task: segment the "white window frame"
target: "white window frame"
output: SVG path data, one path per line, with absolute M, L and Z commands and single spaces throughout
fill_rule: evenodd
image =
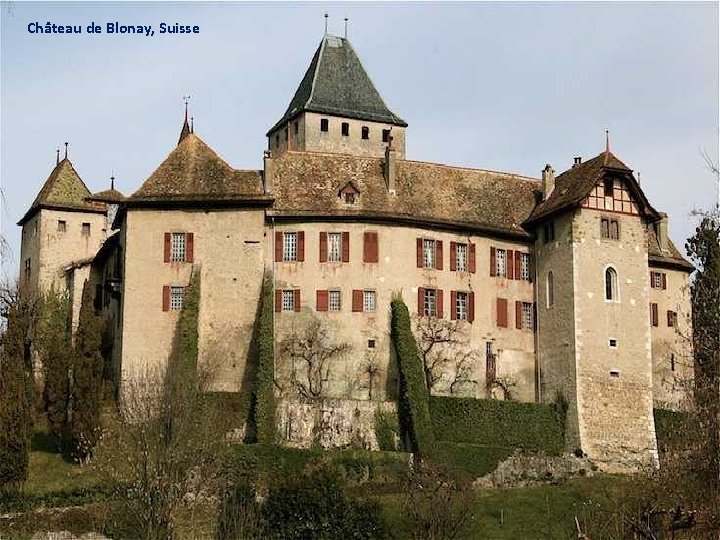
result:
M 377 308 L 377 295 L 375 290 L 363 290 L 363 312 L 375 312 Z
M 456 320 L 468 320 L 468 293 L 464 291 L 456 291 L 456 306 L 453 307 L 456 311 Z
M 651 287 L 655 289 L 662 289 L 662 273 L 660 272 L 654 272 L 653 270 L 652 275 L 653 279 L 652 280 Z
M 329 232 L 327 236 L 328 250 L 328 254 L 327 258 L 328 262 L 342 262 L 342 233 L 338 232 Z
M 503 277 L 507 277 L 507 258 L 505 249 L 497 248 L 496 251 L 496 276 Z
M 424 316 L 431 317 L 437 317 L 437 289 L 425 289 L 424 293 L 423 304 L 423 310 Z
M 295 290 L 282 290 L 282 311 L 295 311 Z
M 531 280 L 530 271 L 530 254 L 528 253 L 520 252 L 521 262 L 521 276 L 522 280 L 529 281 Z
M 521 325 L 523 329 L 532 330 L 534 329 L 534 323 L 533 304 L 528 302 L 521 302 Z
M 328 311 L 333 312 L 337 312 L 341 311 L 341 290 L 328 290 Z
M 456 271 L 463 272 L 468 272 L 468 244 L 464 243 L 456 243 Z
M 170 258 L 171 262 L 184 262 L 186 259 L 186 234 L 184 233 L 173 232 L 171 235 L 171 256 Z
M 297 232 L 283 232 L 283 261 L 297 261 L 298 253 L 298 236 Z
M 436 268 L 436 241 L 432 239 L 423 239 L 423 268 Z
M 179 311 L 183 309 L 184 305 L 184 297 L 185 287 L 172 285 L 170 288 L 170 310 L 175 311 Z

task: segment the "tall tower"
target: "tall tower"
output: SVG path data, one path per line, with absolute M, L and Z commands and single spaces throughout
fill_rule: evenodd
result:
M 324 35 L 302 80 L 283 116 L 267 133 L 269 150 L 276 156 L 288 150 L 338 153 L 377 157 L 383 157 L 387 146 L 391 143 L 399 159 L 405 158 L 405 130 L 407 123 L 388 109 L 366 72 L 347 38 Z
M 579 448 L 608 472 L 622 472 L 657 466 L 657 450 L 653 414 L 653 387 L 650 327 L 647 228 L 661 217 L 647 201 L 631 171 L 608 150 L 583 164 L 577 157 L 574 166 L 555 180 L 549 165 L 543 172 L 543 199 L 525 224 L 536 233 L 538 332 L 538 348 L 541 400 L 549 402 L 561 393 L 569 403 L 567 431 L 568 450 Z

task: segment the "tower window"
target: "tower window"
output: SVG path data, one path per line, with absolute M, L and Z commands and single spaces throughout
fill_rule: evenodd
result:
M 349 123 L 345 122 L 344 121 L 341 125 L 341 132 L 342 136 L 349 136 Z
M 81 234 L 84 236 L 90 236 L 91 227 L 90 223 L 84 222 L 81 227 Z
M 601 237 L 604 239 L 619 239 L 619 223 L 617 220 L 605 218 L 601 218 Z
M 604 196 L 607 197 L 613 197 L 614 191 L 614 183 L 612 178 L 605 178 L 604 183 Z
M 323 117 L 320 121 L 320 128 L 321 132 L 325 132 L 329 131 L 329 120 Z
M 547 307 L 550 308 L 554 306 L 554 278 L 553 273 L 551 270 L 547 275 Z
M 671 371 L 674 372 L 676 368 L 675 357 L 674 353 L 671 353 L 670 364 Z
M 276 134 L 275 139 L 275 147 L 278 148 L 280 147 L 280 143 L 279 134 Z
M 29 258 L 25 260 L 24 267 L 24 276 L 26 281 L 29 281 L 31 276 L 31 259 Z
M 288 128 L 285 128 L 284 131 L 284 139 L 286 143 L 288 140 Z
M 554 224 L 552 221 L 544 226 L 544 243 L 548 243 L 555 240 L 555 233 Z
M 390 134 L 390 130 L 388 129 L 383 129 L 382 132 L 382 142 L 385 143 L 389 142 Z
M 58 232 L 65 233 L 66 231 L 66 221 L 64 220 L 58 220 L 58 224 L 57 228 Z
M 296 134 L 297 135 L 299 131 L 299 126 L 297 121 L 293 123 L 294 130 L 294 134 Z
M 609 301 L 616 301 L 619 299 L 618 288 L 618 282 L 617 273 L 614 268 L 607 268 L 605 272 L 605 299 Z
M 368 140 L 369 138 L 369 129 L 367 126 L 363 126 L 361 130 L 361 136 L 363 140 Z

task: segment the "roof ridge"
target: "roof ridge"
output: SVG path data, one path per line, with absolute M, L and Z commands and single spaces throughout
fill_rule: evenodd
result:
M 327 36 L 324 36 L 321 42 L 319 49 L 318 60 L 315 64 L 312 83 L 311 82 L 310 92 L 308 98 L 303 105 L 303 108 L 306 108 L 313 98 L 315 90 L 317 78 L 319 70 L 319 64 L 323 54 L 326 43 Z
M 436 166 L 459 170 L 464 170 L 497 174 L 514 177 L 515 178 L 539 183 L 540 179 L 518 173 L 473 167 L 441 163 L 420 161 L 418 160 L 406 160 L 398 160 L 398 163 L 405 162 Z

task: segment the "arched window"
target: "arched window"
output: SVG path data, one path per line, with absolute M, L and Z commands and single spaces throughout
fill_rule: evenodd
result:
M 615 300 L 615 301 L 619 299 L 618 292 L 618 284 L 617 273 L 615 269 L 610 267 L 605 270 L 605 296 L 606 300 Z
M 547 302 L 547 307 L 549 308 L 554 306 L 554 278 L 553 273 L 551 270 L 547 275 L 547 284 L 546 282 L 547 296 L 546 300 Z

